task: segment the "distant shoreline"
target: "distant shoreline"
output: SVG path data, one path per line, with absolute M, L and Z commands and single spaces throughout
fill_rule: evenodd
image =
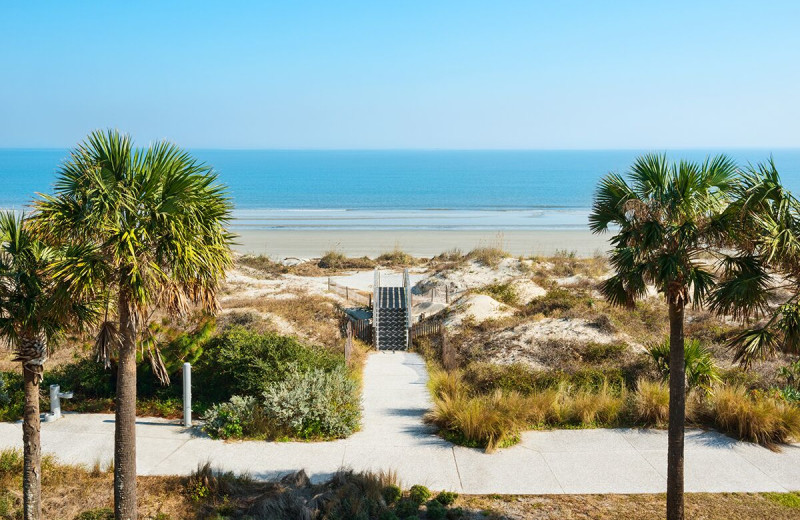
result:
M 274 259 L 281 259 L 289 257 L 308 258 L 321 257 L 326 251 L 337 250 L 349 256 L 365 256 L 374 257 L 397 248 L 417 257 L 431 257 L 456 248 L 465 253 L 477 247 L 500 247 L 514 256 L 551 256 L 558 250 L 572 252 L 581 257 L 588 257 L 606 253 L 610 248 L 608 241 L 610 235 L 595 235 L 587 230 L 480 230 L 337 230 L 333 231 L 315 230 L 238 230 L 235 251 L 245 254 L 266 255 Z

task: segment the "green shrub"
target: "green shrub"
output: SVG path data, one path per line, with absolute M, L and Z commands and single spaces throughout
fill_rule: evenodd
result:
M 239 438 L 246 434 L 250 435 L 255 434 L 254 428 L 256 417 L 261 414 L 257 407 L 256 399 L 252 397 L 233 396 L 228 402 L 217 404 L 208 409 L 202 418 L 204 422 L 203 429 L 210 437 L 222 439 Z
M 338 365 L 335 369 L 326 372 L 320 369 L 315 369 L 303 372 L 296 368 L 282 381 L 274 383 L 264 392 L 264 414 L 276 423 L 279 428 L 283 428 L 295 435 L 304 438 L 327 437 L 344 437 L 351 434 L 357 427 L 360 414 L 360 401 L 357 383 L 349 377 L 344 366 Z
M 204 348 L 204 354 L 197 366 L 195 378 L 197 391 L 197 399 L 209 403 L 226 401 L 234 395 L 260 396 L 275 383 L 286 379 L 292 371 L 304 372 L 313 369 L 329 371 L 344 364 L 341 356 L 324 348 L 303 345 L 293 338 L 271 333 L 257 333 L 235 325 L 209 341 Z
M 11 403 L 11 399 L 8 389 L 6 385 L 5 380 L 3 373 L 0 373 L 0 407 L 4 407 Z
M 465 510 L 459 506 L 455 508 L 449 509 L 447 511 L 446 518 L 449 520 L 459 520 L 463 518 L 466 518 L 467 514 Z
M 443 504 L 436 500 L 429 500 L 426 505 L 426 517 L 430 520 L 444 520 L 446 516 L 446 508 Z
M 399 520 L 399 518 L 395 512 L 390 510 L 385 510 L 379 515 L 379 520 Z
M 0 375 L 0 421 L 16 421 L 22 417 L 24 404 L 24 392 L 22 376 L 15 372 L 2 372 Z
M 476 291 L 479 293 L 488 295 L 500 302 L 510 305 L 516 305 L 518 302 L 518 294 L 515 286 L 510 282 L 505 283 L 499 283 L 487 285 L 480 288 Z
M 114 520 L 114 511 L 109 508 L 100 508 L 82 512 L 76 516 L 74 520 Z
M 73 391 L 78 399 L 86 399 L 114 397 L 116 384 L 113 371 L 105 369 L 102 364 L 92 359 L 84 358 L 71 363 L 62 365 L 50 371 L 45 371 L 42 387 L 47 388 L 51 384 L 59 384 L 63 390 Z
M 428 488 L 422 485 L 413 485 L 409 491 L 409 498 L 418 505 L 422 504 L 431 498 L 432 494 Z
M 407 519 L 413 517 L 417 515 L 419 511 L 419 506 L 420 504 L 414 501 L 409 498 L 403 498 L 396 504 L 395 508 L 395 512 L 398 517 L 402 519 Z
M 382 495 L 388 506 L 394 504 L 402 498 L 402 491 L 400 487 L 396 485 L 388 485 L 382 490 Z
M 529 302 L 525 309 L 526 313 L 530 315 L 541 314 L 545 316 L 550 316 L 562 312 L 569 311 L 579 306 L 592 307 L 595 301 L 583 291 L 576 291 L 563 288 L 554 288 L 543 295 L 535 298 Z
M 436 500 L 445 506 L 449 506 L 453 504 L 459 495 L 455 492 L 443 491 L 436 496 Z
M 722 381 L 710 351 L 696 340 L 685 341 L 684 352 L 686 379 L 689 388 L 699 388 L 708 391 L 717 383 Z M 666 381 L 669 376 L 669 340 L 651 347 L 648 351 L 657 368 Z
M 318 261 L 317 266 L 324 269 L 368 269 L 375 266 L 375 262 L 368 257 L 356 258 L 349 258 L 340 252 L 338 251 L 332 250 L 325 253 L 322 258 Z

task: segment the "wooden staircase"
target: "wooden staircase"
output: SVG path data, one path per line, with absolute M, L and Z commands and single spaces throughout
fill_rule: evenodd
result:
M 392 286 L 382 287 L 380 281 L 380 272 L 376 268 L 375 272 L 373 300 L 373 324 L 374 332 L 373 337 L 376 350 L 406 350 L 409 345 L 409 331 L 411 324 L 411 289 L 408 271 L 404 271 L 404 282 L 402 287 Z

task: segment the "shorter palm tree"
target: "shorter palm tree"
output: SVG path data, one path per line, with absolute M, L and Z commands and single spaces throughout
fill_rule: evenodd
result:
M 51 275 L 51 270 L 60 252 L 47 246 L 35 237 L 23 216 L 0 212 L 0 338 L 14 349 L 14 360 L 22 364 L 24 388 L 23 437 L 24 467 L 23 474 L 23 507 L 25 520 L 41 518 L 41 457 L 39 401 L 42 376 L 49 349 L 55 339 L 69 329 L 77 329 L 97 316 L 93 303 L 82 298 L 74 285 L 56 281 Z
M 774 162 L 771 158 L 768 162 L 749 167 L 744 174 L 742 182 L 735 191 L 735 198 L 726 213 L 730 231 L 727 248 L 731 253 L 723 259 L 721 280 L 710 299 L 711 306 L 720 314 L 732 316 L 746 323 L 746 328 L 731 341 L 737 360 L 745 366 L 772 356 L 779 351 L 800 354 L 800 201 L 784 188 Z

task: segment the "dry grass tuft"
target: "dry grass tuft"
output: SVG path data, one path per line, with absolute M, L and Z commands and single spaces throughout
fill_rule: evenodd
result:
M 761 444 L 773 450 L 780 444 L 800 438 L 800 409 L 796 405 L 772 398 L 763 394 L 749 392 L 741 386 L 727 386 L 716 389 L 709 402 L 710 412 L 717 427 L 723 431 L 744 439 Z
M 645 425 L 663 428 L 668 425 L 669 415 L 669 390 L 666 384 L 662 382 L 657 382 L 640 379 L 637 384 L 637 389 L 633 396 L 632 411 L 635 420 Z
M 494 268 L 498 266 L 501 260 L 510 256 L 509 253 L 498 247 L 478 247 L 469 252 L 466 256 L 467 259 L 475 261 L 485 266 Z

